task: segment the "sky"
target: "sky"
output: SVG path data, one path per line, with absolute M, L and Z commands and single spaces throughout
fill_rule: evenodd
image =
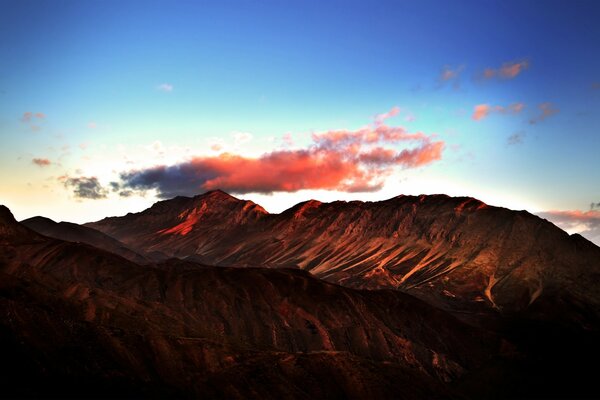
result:
M 0 203 L 8 206 L 19 220 L 40 214 L 59 221 L 85 222 L 143 210 L 159 200 L 181 195 L 190 196 L 218 188 L 258 203 L 271 212 L 279 212 L 303 200 L 382 200 L 401 194 L 445 194 L 473 196 L 489 204 L 535 213 L 600 245 L 600 1 L 295 1 L 59 1 L 0 0 Z

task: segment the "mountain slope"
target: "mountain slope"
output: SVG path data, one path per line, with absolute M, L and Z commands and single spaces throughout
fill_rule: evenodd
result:
M 596 323 L 600 308 L 600 287 L 594 283 L 600 278 L 600 248 L 577 235 L 570 236 L 549 222 L 526 212 L 489 206 L 475 199 L 464 197 L 453 198 L 444 195 L 422 196 L 400 196 L 381 202 L 343 202 L 323 203 L 312 201 L 301 203 L 280 214 L 270 214 L 251 202 L 238 200 L 220 190 L 191 198 L 178 198 L 160 202 L 142 213 L 106 219 L 87 225 L 106 233 L 141 251 L 159 251 L 172 256 L 192 259 L 209 265 L 286 267 L 303 269 L 322 279 L 354 288 L 393 288 L 414 294 L 438 306 L 464 314 L 495 313 L 513 314 L 529 310 L 547 318 L 567 319 L 576 324 L 587 324 L 590 316 Z M 556 306 L 570 309 L 572 314 L 560 312 L 555 316 L 550 315 Z
M 71 243 L 42 236 L 15 222 L 7 208 L 0 208 L 0 346 L 4 357 L 0 364 L 4 390 L 16 395 L 100 395 L 224 397 L 311 398 L 324 396 L 401 398 L 454 397 L 450 384 L 478 368 L 499 352 L 500 343 L 495 336 L 469 326 L 415 298 L 396 291 L 359 291 L 319 281 L 303 271 L 245 268 L 206 267 L 176 260 L 154 266 L 141 266 L 115 255 L 81 243 Z
M 70 242 L 78 242 L 85 243 L 121 256 L 131 261 L 143 264 L 151 262 L 147 258 L 133 251 L 117 240 L 101 232 L 91 228 L 76 224 L 67 222 L 62 222 L 58 223 L 48 218 L 37 216 L 21 221 L 21 224 L 42 235 Z

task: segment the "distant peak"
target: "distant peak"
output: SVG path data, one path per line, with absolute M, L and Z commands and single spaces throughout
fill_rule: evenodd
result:
M 35 216 L 21 221 L 20 222 L 25 224 L 30 223 L 41 223 L 52 224 L 56 224 L 57 222 L 49 218 L 41 216 Z
M 3 205 L 0 205 L 0 223 L 5 224 L 16 224 L 17 222 L 14 217 L 9 208 Z
M 239 200 L 233 196 L 219 189 L 214 189 L 216 190 L 211 190 L 204 193 L 196 197 L 211 198 L 232 199 Z

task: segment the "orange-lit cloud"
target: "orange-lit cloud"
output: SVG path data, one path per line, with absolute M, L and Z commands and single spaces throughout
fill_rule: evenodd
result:
M 538 215 L 549 220 L 570 234 L 578 233 L 600 246 L 600 211 L 592 209 L 588 211 L 581 211 L 577 210 L 571 211 L 551 211 L 538 213 Z
M 387 119 L 395 116 L 399 114 L 401 110 L 398 106 L 394 106 L 391 110 L 385 113 L 380 114 L 376 115 L 374 119 L 376 124 L 380 124 L 384 122 Z
M 540 109 L 540 113 L 531 119 L 529 120 L 530 124 L 535 124 L 544 120 L 549 117 L 559 113 L 559 109 L 555 108 L 552 103 L 548 102 L 546 102 L 541 104 L 537 107 Z
M 482 76 L 485 79 L 492 79 L 496 78 L 505 79 L 512 79 L 521 74 L 524 70 L 528 69 L 530 64 L 527 60 L 523 60 L 516 62 L 506 62 L 502 64 L 499 68 L 487 68 L 483 71 Z
M 493 113 L 508 114 L 516 114 L 521 112 L 525 107 L 524 103 L 516 102 L 518 103 L 513 103 L 505 107 L 497 105 L 495 106 L 491 106 L 487 104 L 479 104 L 474 107 L 474 111 L 472 115 L 472 119 L 477 121 L 486 118 L 489 114 Z
M 41 167 L 45 167 L 51 165 L 51 161 L 49 159 L 45 158 L 33 158 L 32 161 L 32 163 L 36 165 Z
M 384 180 L 395 167 L 414 168 L 426 165 L 441 159 L 445 143 L 434 139 L 434 135 L 427 135 L 421 132 L 409 133 L 403 128 L 384 125 L 382 118 L 376 118 L 375 124 L 355 131 L 337 130 L 312 134 L 312 144 L 304 149 L 278 150 L 253 158 L 227 153 L 210 157 L 198 157 L 172 166 L 160 165 L 146 169 L 129 171 L 121 174 L 122 188 L 143 191 L 156 188 L 159 196 L 165 198 L 181 195 L 192 195 L 204 190 L 220 189 L 236 193 L 246 193 L 251 192 L 270 193 L 279 191 L 292 192 L 304 189 L 324 189 L 351 192 L 375 191 L 381 188 Z M 405 148 L 397 149 L 402 144 Z M 406 148 L 406 144 L 413 145 Z

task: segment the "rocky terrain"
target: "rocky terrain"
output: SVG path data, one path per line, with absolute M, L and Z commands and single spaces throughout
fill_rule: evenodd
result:
M 353 288 L 396 289 L 415 295 L 437 306 L 463 315 L 504 313 L 513 314 L 528 311 L 548 314 L 559 308 L 556 317 L 567 323 L 586 324 L 591 316 L 596 323 L 600 303 L 600 259 L 600 248 L 578 235 L 570 236 L 549 222 L 527 212 L 489 206 L 473 198 L 440 196 L 400 196 L 381 202 L 343 202 L 323 203 L 312 201 L 301 203 L 279 214 L 270 214 L 252 202 L 239 200 L 221 191 L 214 191 L 192 198 L 181 197 L 159 202 L 141 213 L 109 218 L 87 225 L 116 238 L 136 250 L 195 260 L 209 265 L 301 268 L 319 278 Z M 571 309 L 568 314 L 560 307 Z
M 39 217 L 18 223 L 7 208 L 0 205 L 0 386 L 7 397 L 121 397 L 284 398 L 597 398 L 595 364 L 600 354 L 600 337 L 598 281 L 600 249 L 577 235 L 570 236 L 548 222 L 530 214 L 485 205 L 474 199 L 443 196 L 400 196 L 383 202 L 304 202 L 280 214 L 270 214 L 252 202 L 237 199 L 219 190 L 190 198 L 182 197 L 160 202 L 140 213 L 110 218 L 83 226 L 55 222 Z

